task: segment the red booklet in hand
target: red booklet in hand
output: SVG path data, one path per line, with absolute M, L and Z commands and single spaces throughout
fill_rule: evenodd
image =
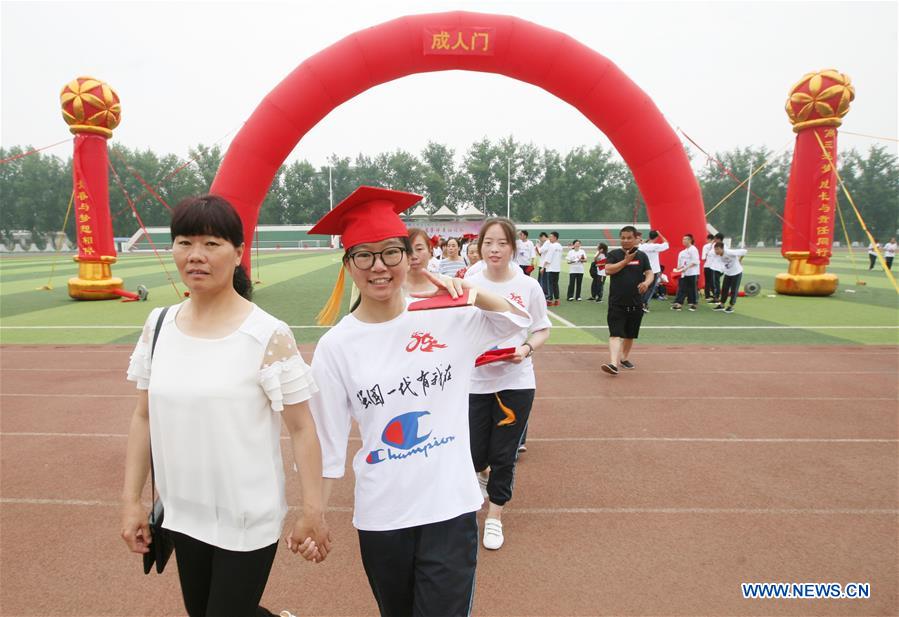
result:
M 477 293 L 476 289 L 465 289 L 461 295 L 454 299 L 448 294 L 440 294 L 430 298 L 423 299 L 413 302 L 407 307 L 409 311 L 422 310 L 426 310 L 468 306 L 473 305 L 476 299 Z
M 475 367 L 499 361 L 504 361 L 509 360 L 515 357 L 516 348 L 512 347 L 504 348 L 493 349 L 485 352 L 476 358 Z

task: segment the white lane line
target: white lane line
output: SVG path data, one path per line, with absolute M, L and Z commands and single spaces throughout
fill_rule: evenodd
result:
M 899 509 L 883 508 L 733 508 L 625 507 L 604 507 L 592 508 L 588 507 L 568 508 L 516 508 L 510 505 L 503 514 L 549 515 L 562 514 L 672 514 L 676 515 L 691 514 L 723 515 L 736 514 L 763 515 L 850 515 L 879 516 L 884 515 L 895 516 L 899 515 Z M 0 504 L 17 505 L 44 505 L 100 507 L 121 507 L 121 502 L 106 500 L 85 500 L 22 498 L 0 498 Z M 328 512 L 352 512 L 352 507 L 344 506 L 328 506 Z M 297 510 L 298 506 L 289 506 L 288 510 Z
M 3 372 L 69 372 L 73 371 L 86 372 L 122 372 L 122 367 L 112 368 L 41 368 L 5 368 L 0 369 Z
M 679 330 L 894 330 L 899 329 L 899 325 L 792 325 L 770 326 L 696 326 L 674 325 L 649 325 L 643 326 L 641 325 L 640 329 Z M 578 329 L 605 329 L 609 326 L 601 325 L 587 325 L 583 326 L 574 326 Z
M 899 514 L 899 509 L 879 508 L 837 508 L 833 509 L 811 508 L 664 508 L 613 507 L 601 508 L 522 508 L 518 509 L 513 506 L 504 511 L 504 516 L 507 512 L 533 515 L 540 514 L 690 514 L 711 514 L 715 515 L 726 514 L 777 515 L 885 515 L 895 516 Z
M 899 439 L 861 438 L 714 438 L 692 437 L 535 437 L 528 440 L 530 442 L 559 443 L 583 442 L 587 443 L 602 442 L 627 442 L 696 443 L 854 443 L 899 443 Z M 72 433 L 50 432 L 0 432 L 0 437 L 103 438 L 127 438 L 128 434 L 104 433 Z M 358 442 L 362 440 L 358 437 L 349 437 L 350 441 Z M 280 436 L 282 441 L 290 440 L 289 436 Z
M 0 392 L 0 397 L 45 398 L 135 398 L 138 396 L 134 393 L 122 394 L 102 394 L 80 393 L 61 394 L 45 393 L 14 393 Z

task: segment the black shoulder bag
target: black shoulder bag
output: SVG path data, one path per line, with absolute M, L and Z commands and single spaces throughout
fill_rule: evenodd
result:
M 174 549 L 173 539 L 169 531 L 162 527 L 164 516 L 164 509 L 162 501 L 156 493 L 155 484 L 155 472 L 153 462 L 151 445 L 150 449 L 151 475 L 151 495 L 153 499 L 153 505 L 148 520 L 152 539 L 147 553 L 143 553 L 143 568 L 145 574 L 149 574 L 155 562 L 157 573 L 162 573 Z M 156 324 L 151 346 L 151 361 L 164 318 L 169 307 L 165 307 L 160 314 Z

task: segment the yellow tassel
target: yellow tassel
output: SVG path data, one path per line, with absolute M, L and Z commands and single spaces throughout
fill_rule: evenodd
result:
M 333 290 L 326 304 L 318 314 L 316 320 L 319 325 L 325 325 L 329 326 L 334 324 L 340 311 L 340 307 L 344 291 L 345 277 L 345 267 L 341 264 L 340 270 Z
M 514 411 L 505 405 L 503 403 L 497 394 L 495 394 L 496 399 L 502 412 L 507 416 L 496 425 L 499 426 L 505 426 L 514 424 L 516 421 L 516 415 Z

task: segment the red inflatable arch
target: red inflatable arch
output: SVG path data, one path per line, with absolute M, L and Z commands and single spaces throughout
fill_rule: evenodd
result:
M 467 70 L 500 74 L 541 87 L 579 110 L 609 138 L 631 170 L 648 209 L 651 225 L 662 229 L 674 246 L 662 256 L 670 271 L 683 233 L 693 233 L 698 241 L 705 237 L 705 220 L 700 189 L 680 141 L 649 97 L 608 59 L 564 34 L 511 16 L 461 12 L 406 16 L 353 34 L 304 61 L 265 97 L 230 145 L 210 190 L 230 200 L 241 214 L 248 242 L 253 236 L 259 208 L 280 165 L 305 134 L 337 106 L 372 87 L 410 74 L 449 70 Z M 249 267 L 250 251 L 244 252 L 245 265 Z

